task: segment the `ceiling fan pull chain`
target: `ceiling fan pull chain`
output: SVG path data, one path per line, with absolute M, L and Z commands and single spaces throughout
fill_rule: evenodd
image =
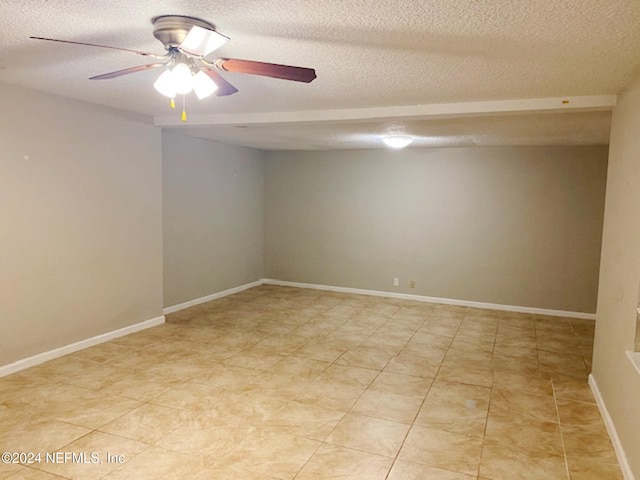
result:
M 183 108 L 181 118 L 182 122 L 186 122 L 187 121 L 186 106 L 186 95 L 183 95 Z
M 170 107 L 173 109 L 175 109 L 175 103 L 174 98 L 171 98 L 170 101 Z

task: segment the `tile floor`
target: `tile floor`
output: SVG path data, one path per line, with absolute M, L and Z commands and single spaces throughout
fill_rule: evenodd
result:
M 166 324 L 87 349 L 0 379 L 0 452 L 97 452 L 101 463 L 62 461 L 19 464 L 0 463 L 0 479 L 225 479 L 485 480 L 622 479 L 611 444 L 586 380 L 591 361 L 593 322 L 271 286 L 263 286 L 170 315 Z

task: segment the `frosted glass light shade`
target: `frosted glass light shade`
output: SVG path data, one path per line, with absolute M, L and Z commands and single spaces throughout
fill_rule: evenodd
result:
M 172 72 L 167 69 L 157 79 L 154 84 L 154 88 L 160 93 L 165 96 L 169 98 L 175 98 L 177 92 Z
M 176 91 L 179 94 L 186 94 L 190 93 L 193 89 L 193 76 L 190 69 L 186 64 L 182 63 L 178 63 L 172 70 L 172 76 Z
M 199 99 L 203 99 L 209 96 L 215 92 L 218 88 L 217 84 L 203 71 L 201 69 L 193 78 L 193 88 L 196 95 Z
M 389 136 L 382 137 L 382 141 L 388 146 L 395 149 L 401 149 L 406 147 L 413 142 L 413 138 L 409 136 L 399 135 L 391 135 Z
M 193 26 L 180 46 L 180 50 L 186 53 L 197 56 L 205 56 L 222 46 L 229 40 L 229 38 L 215 31 L 207 29 L 197 26 Z

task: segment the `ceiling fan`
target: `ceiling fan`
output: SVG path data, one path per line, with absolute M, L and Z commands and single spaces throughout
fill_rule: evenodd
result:
M 211 61 L 204 58 L 228 41 L 229 37 L 219 33 L 211 23 L 198 18 L 179 15 L 163 15 L 152 19 L 154 37 L 164 44 L 166 53 L 162 55 L 130 49 L 89 43 L 40 37 L 29 37 L 33 39 L 103 48 L 128 52 L 158 60 L 157 62 L 119 70 L 91 77 L 90 80 L 105 80 L 152 69 L 167 67 L 154 84 L 157 91 L 171 99 L 171 107 L 175 107 L 174 99 L 178 94 L 185 95 L 193 91 L 200 100 L 214 93 L 218 96 L 231 95 L 239 91 L 220 75 L 218 71 L 249 74 L 300 82 L 309 83 L 316 78 L 315 69 L 230 58 L 218 58 Z M 186 122 L 186 113 L 183 106 L 182 120 Z

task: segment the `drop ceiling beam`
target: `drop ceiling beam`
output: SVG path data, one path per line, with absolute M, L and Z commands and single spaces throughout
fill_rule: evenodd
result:
M 195 126 L 218 125 L 274 125 L 294 123 L 324 123 L 391 120 L 419 120 L 505 114 L 549 113 L 587 111 L 609 111 L 616 106 L 617 95 L 598 95 L 594 96 L 582 96 L 467 102 L 381 107 L 346 109 L 254 113 L 191 115 L 187 124 L 181 122 L 178 115 L 156 116 L 153 123 L 158 126 Z

